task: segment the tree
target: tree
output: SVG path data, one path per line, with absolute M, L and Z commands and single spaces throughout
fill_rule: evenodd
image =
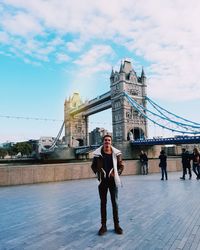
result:
M 20 143 L 16 143 L 13 147 L 14 147 L 14 151 L 17 153 L 18 153 L 20 152 L 22 156 L 25 155 L 30 155 L 32 153 L 33 149 L 32 145 L 27 142 L 18 142 Z
M 0 158 L 3 159 L 4 159 L 4 158 L 7 154 L 7 150 L 3 148 L 0 148 Z
M 10 146 L 7 150 L 8 154 L 12 157 L 11 158 L 18 153 L 16 151 L 14 147 L 15 146 Z

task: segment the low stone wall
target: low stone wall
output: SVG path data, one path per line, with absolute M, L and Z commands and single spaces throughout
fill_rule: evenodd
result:
M 95 177 L 90 167 L 91 162 L 80 162 L 78 163 L 69 163 L 55 164 L 33 165 L 11 166 L 7 165 L 0 167 L 0 186 L 6 186 L 17 185 L 38 183 L 47 182 L 53 182 L 60 181 L 82 179 L 91 178 Z M 123 175 L 136 175 L 141 173 L 140 161 L 136 160 L 127 160 L 129 161 L 124 161 L 125 165 L 125 169 L 124 170 Z M 168 171 L 181 171 L 181 162 L 180 158 L 168 158 Z M 157 159 L 149 160 L 149 173 L 155 173 L 160 171 L 159 166 L 158 168 L 159 160 Z
M 125 168 L 123 172 L 123 175 L 134 175 L 141 174 L 141 165 L 139 161 L 137 160 L 128 160 L 130 161 L 125 161 Z M 182 169 L 181 159 L 179 158 L 168 158 L 167 161 L 167 169 L 169 172 L 172 171 L 181 171 Z M 149 169 L 149 173 L 156 173 L 160 172 L 159 163 L 159 159 L 150 159 L 148 162 Z

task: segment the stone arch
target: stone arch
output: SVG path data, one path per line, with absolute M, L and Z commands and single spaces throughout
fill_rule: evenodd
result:
M 145 134 L 142 128 L 136 127 L 130 130 L 131 131 L 133 135 L 133 139 L 135 140 L 140 139 L 144 139 L 145 138 Z
M 84 144 L 84 140 L 81 138 L 77 138 L 79 139 L 75 139 L 79 142 L 79 146 L 83 146 Z

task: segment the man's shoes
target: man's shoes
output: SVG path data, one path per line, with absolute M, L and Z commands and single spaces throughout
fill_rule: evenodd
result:
M 117 226 L 116 224 L 114 229 L 116 234 L 121 234 L 119 235 L 123 234 L 123 230 L 119 225 L 118 223 Z
M 180 177 L 181 180 L 185 180 L 185 178 L 184 177 Z
M 102 224 L 102 225 L 98 232 L 98 235 L 102 236 L 103 235 L 107 232 L 107 229 L 106 224 Z
M 162 177 L 161 180 L 164 180 Z

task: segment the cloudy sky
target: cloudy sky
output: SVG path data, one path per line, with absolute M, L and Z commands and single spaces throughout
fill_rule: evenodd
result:
M 109 90 L 109 79 L 112 67 L 118 72 L 121 60 L 130 57 L 134 69 L 139 76 L 143 66 L 148 80 L 148 96 L 167 109 L 189 119 L 199 122 L 200 86 L 199 80 L 200 76 L 200 33 L 199 24 L 200 2 L 196 0 L 139 0 L 125 0 L 121 1 L 115 0 L 86 0 L 82 1 L 78 0 L 0 0 L 0 110 L 0 141 L 24 140 L 44 136 L 56 136 L 62 123 L 64 108 L 64 101 L 74 92 L 79 92 L 83 100 L 90 99 L 104 93 Z M 110 111 L 106 111 L 90 118 L 90 128 L 101 127 L 111 128 Z M 18 118 L 13 117 L 23 117 L 26 119 Z

